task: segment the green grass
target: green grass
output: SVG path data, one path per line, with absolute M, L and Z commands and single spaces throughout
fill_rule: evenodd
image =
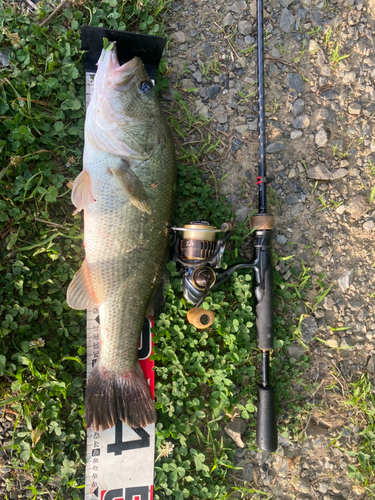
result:
M 350 54 L 340 55 L 339 52 L 339 42 L 331 39 L 332 37 L 332 30 L 330 27 L 325 34 L 324 39 L 324 45 L 326 49 L 328 49 L 330 57 L 330 64 L 334 70 L 335 69 L 336 69 L 339 62 L 344 59 L 348 57 L 349 57 Z
M 0 44 L 10 49 L 11 66 L 0 69 L 0 152 L 2 167 L 0 174 L 0 229 L 1 241 L 0 288 L 0 374 L 2 382 L 0 396 L 3 413 L 13 417 L 13 435 L 5 446 L 14 472 L 7 481 L 8 498 L 17 474 L 22 471 L 32 477 L 32 499 L 45 498 L 46 491 L 51 491 L 57 500 L 83 498 L 85 439 L 83 419 L 83 397 L 85 382 L 85 313 L 70 310 L 66 303 L 66 289 L 83 258 L 81 215 L 73 217 L 70 198 L 71 182 L 81 170 L 85 100 L 83 64 L 79 27 L 84 24 L 161 34 L 166 1 L 121 2 L 106 0 L 100 3 L 88 2 L 65 8 L 41 29 L 39 23 L 48 15 L 46 3 L 40 2 L 35 15 L 22 15 L 0 1 Z M 221 431 L 233 414 L 241 415 L 248 423 L 247 449 L 255 449 L 255 407 L 256 387 L 259 381 L 260 354 L 256 348 L 251 276 L 240 272 L 204 302 L 203 306 L 214 310 L 217 318 L 208 332 L 198 332 L 185 321 L 188 306 L 182 297 L 180 277 L 171 263 L 172 280 L 166 291 L 168 302 L 155 327 L 156 403 L 158 411 L 155 498 L 227 498 L 234 490 L 245 496 L 254 490 L 243 482 L 233 463 L 234 445 Z M 175 135 L 184 138 L 199 127 L 198 142 L 194 148 L 179 148 L 177 224 L 203 218 L 218 226 L 232 217 L 232 210 L 220 192 L 220 185 L 212 182 L 198 166 L 207 154 L 217 155 L 221 137 L 207 130 L 208 123 L 190 112 L 189 94 L 176 94 L 170 116 Z M 300 362 L 285 359 L 291 336 L 290 304 L 296 305 L 299 296 L 303 299 L 303 287 L 285 288 L 276 274 L 276 298 L 280 315 L 275 318 L 276 347 L 271 373 L 278 400 L 292 401 L 281 407 L 279 431 L 298 437 L 297 417 L 303 406 L 303 399 L 290 394 L 290 384 L 299 382 L 310 360 L 304 355 Z M 242 261 L 241 252 L 250 231 L 246 223 L 237 223 L 225 257 L 225 266 Z M 166 62 L 162 60 L 158 88 L 163 90 L 168 84 Z
M 375 195 L 375 188 L 374 186 L 371 190 L 371 191 L 369 199 L 370 204 L 372 203 Z

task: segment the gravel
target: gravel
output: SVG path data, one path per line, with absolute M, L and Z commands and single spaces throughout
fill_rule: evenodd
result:
M 297 139 L 301 137 L 302 135 L 302 131 L 300 130 L 292 130 L 291 135 L 290 133 L 290 138 L 293 139 Z
M 310 179 L 325 181 L 327 181 L 331 180 L 332 176 L 330 171 L 329 171 L 325 165 L 319 164 L 313 167 L 312 167 L 307 170 L 307 174 Z
M 277 141 L 267 146 L 266 151 L 267 153 L 271 153 L 273 154 L 278 153 L 284 150 L 285 149 L 285 145 L 284 143 L 280 141 Z
M 303 99 L 301 98 L 297 98 L 293 104 L 292 111 L 293 116 L 296 117 L 302 113 L 304 109 L 305 105 L 305 103 Z
M 239 448 L 244 448 L 245 444 L 243 437 L 246 430 L 246 422 L 241 418 L 235 418 L 228 422 L 225 428 L 225 431 L 228 435 L 235 443 Z
M 240 20 L 242 21 L 239 21 L 237 29 L 240 34 L 245 36 L 251 34 L 253 30 L 253 27 L 251 22 L 244 20 Z
M 214 50 L 212 46 L 209 42 L 206 41 L 203 46 L 204 54 L 207 56 L 205 57 L 210 57 L 214 54 Z
M 351 114 L 356 115 L 360 115 L 362 109 L 360 104 L 356 102 L 352 103 L 348 106 L 348 112 Z
M 289 88 L 297 91 L 298 92 L 303 93 L 304 91 L 304 85 L 303 80 L 300 74 L 296 73 L 289 73 L 287 76 L 286 83 Z
M 243 471 L 242 478 L 242 480 L 247 482 L 250 483 L 251 483 L 253 479 L 254 467 L 250 462 L 249 464 L 247 464 Z
M 309 127 L 310 121 L 309 117 L 306 115 L 299 115 L 301 116 L 297 116 L 293 122 L 293 127 L 297 128 L 298 129 L 305 129 Z
M 217 84 L 215 84 L 207 88 L 207 94 L 209 99 L 214 99 L 217 97 L 221 90 L 221 86 Z
M 370 219 L 363 224 L 363 228 L 368 231 L 372 231 L 374 229 L 375 225 L 375 224 L 374 220 Z
M 347 176 L 349 173 L 348 171 L 342 168 L 341 168 L 334 170 L 332 173 L 332 179 L 341 179 Z
M 247 4 L 245 0 L 240 0 L 230 5 L 229 8 L 230 11 L 236 13 L 236 14 L 240 14 L 247 9 Z
M 186 36 L 184 32 L 180 31 L 176 32 L 171 35 L 172 40 L 180 44 L 182 44 L 186 42 Z
M 365 491 L 349 479 L 347 468 L 354 460 L 343 451 L 328 445 L 334 437 L 348 438 L 345 433 L 349 428 L 350 440 L 356 435 L 349 407 L 338 406 L 339 393 L 315 388 L 336 382 L 331 373 L 342 378 L 341 385 L 345 387 L 359 379 L 364 369 L 375 372 L 375 311 L 369 296 L 375 292 L 372 251 L 375 240 L 375 206 L 369 200 L 374 183 L 370 163 L 375 167 L 375 57 L 373 47 L 375 32 L 374 14 L 368 3 L 357 0 L 337 0 L 329 6 L 317 0 L 272 0 L 265 8 L 266 45 L 265 49 L 267 169 L 276 202 L 269 210 L 275 214 L 275 268 L 288 285 L 297 284 L 302 268 L 309 269 L 311 287 L 306 289 L 307 308 L 297 306 L 287 312 L 297 327 L 301 318 L 301 337 L 296 336 L 285 354 L 299 361 L 308 355 L 313 365 L 305 375 L 311 383 L 304 386 L 297 383 L 291 389 L 313 405 L 314 410 L 301 425 L 301 442 L 290 436 L 279 436 L 280 445 L 277 454 L 268 455 L 238 447 L 238 479 L 279 498 L 290 498 L 292 485 L 295 498 L 318 498 L 322 500 L 359 499 Z M 183 46 L 173 39 L 165 57 L 171 70 L 171 85 L 178 88 L 183 77 L 193 82 L 187 88 L 198 87 L 196 94 L 185 94 L 185 100 L 193 99 L 193 108 L 209 120 L 210 131 L 222 139 L 217 152 L 202 161 L 209 162 L 208 176 L 220 179 L 220 192 L 233 203 L 233 218 L 244 222 L 257 207 L 258 191 L 252 180 L 258 175 L 258 140 L 257 97 L 243 97 L 256 90 L 256 2 L 252 0 L 217 4 L 208 0 L 197 2 L 187 0 L 173 17 L 173 33 L 183 31 L 187 37 Z M 220 71 L 203 75 L 201 68 L 216 59 Z M 283 424 L 288 417 L 287 404 L 280 400 L 279 422 Z M 324 406 L 325 423 L 319 421 L 319 401 L 332 397 Z M 332 57 L 337 44 L 338 56 L 351 55 L 335 63 Z M 195 65 L 191 75 L 184 72 L 184 66 Z M 322 301 L 316 298 L 330 287 L 329 293 Z M 249 247 L 245 255 L 250 258 L 253 250 Z M 193 28 L 196 33 L 193 38 L 188 35 Z M 191 140 L 200 140 L 198 132 Z M 333 371 L 333 362 L 340 371 Z M 329 26 L 332 31 L 327 43 Z
M 284 32 L 285 33 L 290 33 L 293 29 L 295 22 L 295 18 L 291 12 L 286 8 L 285 7 L 282 11 L 279 26 L 280 30 Z
M 353 219 L 357 220 L 367 213 L 369 211 L 370 207 L 368 204 L 368 202 L 363 195 L 357 195 L 351 199 L 346 209 L 346 211 L 351 214 L 350 215 Z
M 301 329 L 302 339 L 305 344 L 309 344 L 312 340 L 314 336 L 318 329 L 318 325 L 316 319 L 312 316 L 306 316 L 302 322 L 301 325 Z
M 350 285 L 353 283 L 354 275 L 354 271 L 352 270 L 346 270 L 338 279 L 338 284 L 342 291 L 344 292 L 349 289 Z
M 288 241 L 286 237 L 283 235 L 278 235 L 276 238 L 276 242 L 280 244 L 280 245 L 284 245 Z
M 9 66 L 10 62 L 9 58 L 10 50 L 8 47 L 1 47 L 0 50 L 0 64 L 4 67 L 5 67 Z
M 315 138 L 315 143 L 318 148 L 321 148 L 327 145 L 328 141 L 328 135 L 325 129 L 323 128 L 316 133 Z

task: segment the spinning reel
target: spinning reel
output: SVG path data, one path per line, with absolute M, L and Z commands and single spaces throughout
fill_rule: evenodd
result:
M 211 326 L 214 320 L 214 314 L 210 311 L 205 310 L 199 307 L 202 303 L 208 294 L 214 287 L 217 281 L 217 274 L 215 270 L 221 267 L 223 255 L 226 244 L 232 233 L 232 227 L 230 223 L 224 223 L 219 229 L 204 221 L 194 221 L 189 224 L 186 224 L 182 227 L 173 227 L 173 231 L 182 233 L 181 235 L 175 234 L 174 251 L 174 260 L 180 263 L 183 267 L 180 273 L 183 277 L 183 294 L 186 300 L 195 306 L 188 313 L 187 317 L 189 322 L 197 328 L 203 329 Z M 216 241 L 216 237 L 218 232 L 224 232 L 224 237 Z
M 183 267 L 180 273 L 183 278 L 183 294 L 186 300 L 195 306 L 187 313 L 187 320 L 200 330 L 211 326 L 214 320 L 214 313 L 199 307 L 210 292 L 215 289 L 227 279 L 232 273 L 240 268 L 254 267 L 253 263 L 238 264 L 220 273 L 216 271 L 221 268 L 223 256 L 226 244 L 232 233 L 232 224 L 224 223 L 219 229 L 204 221 L 194 221 L 181 227 L 173 227 L 173 231 L 182 233 L 181 235 L 175 234 L 174 251 L 174 261 L 179 262 Z M 216 236 L 219 232 L 224 233 L 224 237 L 216 240 Z

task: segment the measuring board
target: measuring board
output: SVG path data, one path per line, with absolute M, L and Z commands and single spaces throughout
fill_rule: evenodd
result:
M 85 492 L 85 500 L 152 500 L 153 492 L 154 459 L 155 447 L 155 424 L 151 424 L 144 428 L 133 429 L 118 421 L 114 427 L 104 431 L 94 432 L 91 427 L 87 431 L 86 481 Z M 99 355 L 99 336 L 100 332 L 99 307 L 87 311 L 87 376 L 89 376 Z M 150 387 L 152 395 L 154 397 L 154 377 L 152 368 L 154 363 L 149 358 L 152 351 L 152 343 L 151 330 L 152 322 L 145 320 L 142 331 L 139 349 L 139 355 L 140 363 Z
M 85 500 L 152 500 L 153 494 L 154 461 L 155 447 L 155 424 L 151 424 L 144 428 L 133 429 L 118 421 L 114 427 L 104 431 L 94 432 L 92 428 L 87 429 L 87 446 L 86 467 Z M 100 307 L 96 307 L 87 311 L 87 378 L 88 378 L 99 356 L 100 321 L 99 316 Z M 153 324 L 151 320 L 145 320 L 142 330 L 138 353 L 142 369 L 149 384 L 152 396 L 154 399 L 154 374 L 153 370 L 154 362 L 149 359 L 152 352 L 152 339 L 151 328 Z M 90 101 L 95 73 L 86 72 L 86 108 Z

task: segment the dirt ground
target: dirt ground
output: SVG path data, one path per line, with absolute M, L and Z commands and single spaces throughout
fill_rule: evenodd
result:
M 356 409 L 344 404 L 350 397 L 351 385 L 365 373 L 375 381 L 374 249 L 375 207 L 373 200 L 375 183 L 374 100 L 375 55 L 374 50 L 375 20 L 375 3 L 359 0 L 273 0 L 265 3 L 266 59 L 267 174 L 271 177 L 269 192 L 270 211 L 275 215 L 274 249 L 277 256 L 275 266 L 286 282 L 302 286 L 308 276 L 312 287 L 306 289 L 308 306 L 302 305 L 291 313 L 297 326 L 301 320 L 300 336 L 289 349 L 289 354 L 298 361 L 306 351 L 312 359 L 305 383 L 294 386 L 296 393 L 303 391 L 314 409 L 301 417 L 300 430 L 304 440 L 289 436 L 279 436 L 279 448 L 273 456 L 237 449 L 237 462 L 244 470 L 235 480 L 247 482 L 249 487 L 268 492 L 278 499 L 362 499 L 371 497 L 359 483 L 348 477 L 348 465 L 358 463 L 357 458 L 345 452 L 357 449 L 359 429 L 366 423 Z M 258 160 L 256 44 L 256 1 L 235 1 L 187 0 L 173 3 L 165 24 L 171 40 L 166 55 L 172 92 L 176 88 L 188 103 L 192 114 L 211 120 L 208 125 L 213 135 L 222 137 L 220 146 L 203 161 L 208 174 L 215 177 L 218 190 L 232 202 L 236 219 L 244 221 L 257 207 L 257 188 L 255 182 Z M 199 137 L 198 132 L 189 136 L 192 146 Z M 286 402 L 281 402 L 281 412 L 286 411 Z

